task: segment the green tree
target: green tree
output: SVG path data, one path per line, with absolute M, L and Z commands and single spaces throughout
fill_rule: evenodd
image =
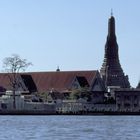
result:
M 80 88 L 82 89 L 77 89 L 73 90 L 70 96 L 70 99 L 73 99 L 78 100 L 80 98 L 85 99 L 87 101 L 91 101 L 91 93 L 88 88 Z

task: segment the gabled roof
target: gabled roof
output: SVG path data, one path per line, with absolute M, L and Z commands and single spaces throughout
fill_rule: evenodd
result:
M 0 73 L 0 86 L 6 89 L 11 90 L 12 90 L 10 79 L 9 78 L 9 74 L 11 77 L 11 74 L 4 73 Z
M 36 85 L 33 80 L 31 75 L 27 74 L 23 74 L 23 76 L 21 73 L 21 77 L 25 85 L 29 91 L 30 92 L 37 92 L 37 89 Z
M 81 77 L 85 77 L 90 87 L 92 84 L 96 75 L 99 72 L 96 70 L 92 70 L 90 71 L 70 71 L 48 72 L 33 72 L 19 73 L 22 75 L 29 75 L 31 76 L 33 80 L 36 85 L 38 92 L 44 92 L 49 91 L 53 89 L 57 90 L 58 91 L 62 91 L 67 90 L 71 88 L 71 85 L 73 81 L 76 76 Z M 0 73 L 0 86 L 4 87 L 4 88 L 8 89 L 10 88 L 9 84 L 9 80 L 8 77 L 4 76 L 5 75 L 4 73 Z
M 13 89 L 12 86 L 15 81 L 17 83 L 15 88 L 17 89 L 15 90 L 20 90 L 25 91 L 30 90 L 28 89 L 30 85 L 29 84 L 29 81 L 28 83 L 28 87 L 27 84 L 27 76 L 26 75 L 22 76 L 23 75 L 18 73 L 16 74 L 16 78 L 14 81 L 14 75 L 11 73 L 0 73 L 0 85 L 1 87 L 6 89 L 7 90 L 12 90 Z M 30 83 L 31 85 L 31 83 L 32 82 L 30 78 Z
M 91 86 L 93 81 L 96 76 L 97 71 L 61 71 L 57 72 L 35 72 L 27 73 L 31 75 L 33 79 L 36 84 L 38 91 L 41 92 L 49 91 L 53 89 L 58 90 L 56 91 L 61 91 L 66 90 L 71 88 L 71 85 L 73 81 L 76 76 L 81 76 L 86 78 L 90 86 Z
M 76 76 L 76 78 L 78 82 L 81 87 L 89 87 L 89 85 L 87 79 L 83 76 Z

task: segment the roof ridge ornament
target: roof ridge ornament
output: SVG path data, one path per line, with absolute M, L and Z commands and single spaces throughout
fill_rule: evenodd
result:
M 56 71 L 59 72 L 60 70 L 59 66 L 58 65 Z

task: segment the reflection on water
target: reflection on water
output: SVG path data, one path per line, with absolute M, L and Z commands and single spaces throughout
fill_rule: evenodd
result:
M 140 121 L 140 116 L 0 116 L 0 139 L 3 140 L 8 140 L 6 139 L 13 140 L 46 140 L 69 140 L 73 139 L 78 140 L 95 140 L 93 139 L 100 140 L 140 140 L 140 127 L 139 129 Z

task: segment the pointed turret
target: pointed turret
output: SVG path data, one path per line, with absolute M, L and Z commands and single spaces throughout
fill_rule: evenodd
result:
M 108 37 L 115 37 L 115 19 L 112 14 L 108 22 Z
M 105 52 L 104 59 L 102 67 L 100 71 L 101 76 L 102 76 L 104 81 L 107 87 L 108 86 L 115 86 L 123 88 L 127 88 L 130 87 L 129 80 L 128 82 L 128 77 L 124 75 L 124 74 L 119 61 L 118 49 L 117 38 L 116 40 L 115 25 L 115 19 L 112 13 L 111 16 L 108 21 L 108 31 L 107 40 L 105 46 Z
M 108 32 L 107 39 L 105 47 L 105 57 L 108 58 L 113 59 L 111 58 L 118 59 L 118 46 L 116 38 L 115 29 L 115 18 L 111 15 L 110 19 L 109 17 L 108 26 Z

